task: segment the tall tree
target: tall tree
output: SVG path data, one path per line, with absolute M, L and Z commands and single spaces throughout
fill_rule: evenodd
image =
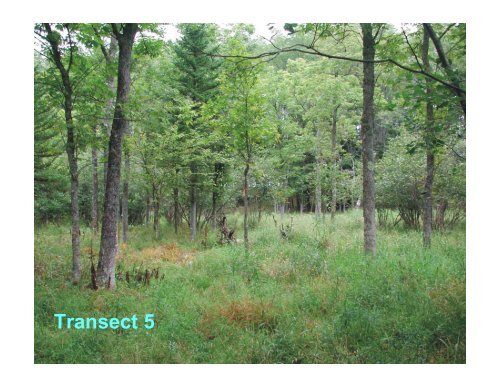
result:
M 423 243 L 425 247 L 430 247 L 431 243 L 433 212 L 433 186 L 435 162 L 433 143 L 434 145 L 434 110 L 432 100 L 430 99 L 432 91 L 431 85 L 432 81 L 428 78 L 426 78 L 426 117 L 425 126 L 426 124 L 424 143 L 425 141 L 426 155 L 426 172 L 424 196 L 423 225 Z M 429 48 L 429 30 L 424 28 L 423 34 L 422 51 L 422 60 L 425 71 L 430 72 L 430 63 L 428 54 Z
M 112 24 L 113 32 L 118 42 L 119 47 L 117 92 L 113 122 L 109 140 L 107 173 L 101 241 L 97 271 L 97 283 L 99 287 L 115 288 L 115 258 L 117 251 L 117 231 L 121 165 L 122 145 L 123 139 L 127 126 L 127 121 L 125 109 L 129 94 L 131 80 L 130 73 L 132 58 L 132 50 L 135 37 L 138 30 L 138 24 L 128 23 L 121 28 L 116 24 Z
M 214 114 L 222 121 L 220 125 L 231 139 L 231 146 L 243 163 L 243 177 L 242 196 L 244 207 L 244 219 L 243 226 L 245 248 L 247 252 L 250 246 L 249 239 L 249 183 L 250 169 L 259 146 L 272 138 L 274 129 L 265 124 L 264 98 L 259 85 L 258 75 L 259 70 L 251 61 L 240 61 L 228 62 L 226 70 L 222 77 L 221 86 L 222 93 L 216 102 L 219 112 Z M 242 42 L 232 38 L 228 44 L 233 53 L 246 54 L 246 48 Z
M 375 78 L 374 70 L 375 48 L 375 38 L 373 32 L 372 24 L 368 23 L 362 23 L 361 26 L 363 42 L 363 111 L 361 125 L 362 149 L 363 171 L 363 196 L 362 200 L 364 223 L 364 249 L 366 254 L 376 255 L 376 231 L 375 208 L 374 155 L 373 145 L 374 143 L 374 100 Z
M 183 36 L 175 47 L 176 59 L 175 63 L 180 72 L 179 79 L 181 93 L 190 98 L 194 102 L 193 106 L 195 114 L 194 121 L 192 125 L 191 135 L 196 136 L 200 128 L 197 122 L 202 105 L 215 96 L 218 83 L 217 79 L 219 63 L 211 54 L 215 49 L 215 26 L 208 24 L 181 24 L 179 27 Z M 189 199 L 189 212 L 190 240 L 193 241 L 196 237 L 199 207 L 199 190 L 201 170 L 200 162 L 195 158 L 190 162 Z M 216 161 L 215 166 L 214 180 L 218 178 L 218 166 Z M 212 198 L 217 198 L 215 193 Z
M 75 285 L 80 281 L 81 275 L 80 246 L 80 219 L 78 199 L 79 182 L 78 176 L 77 146 L 75 136 L 75 130 L 73 118 L 73 105 L 74 99 L 73 88 L 73 84 L 70 78 L 70 73 L 74 60 L 74 56 L 77 49 L 73 36 L 74 32 L 70 24 L 64 24 L 63 28 L 67 36 L 63 40 L 67 42 L 68 60 L 65 66 L 62 50 L 63 39 L 60 32 L 53 29 L 51 23 L 44 23 L 45 35 L 43 36 L 48 42 L 50 46 L 50 57 L 59 71 L 62 82 L 62 91 L 64 98 L 64 107 L 66 130 L 66 151 L 68 159 L 69 169 L 71 181 L 71 213 L 72 227 L 71 231 L 72 247 L 72 278 Z
M 103 40 L 101 35 L 108 33 L 109 28 L 104 26 L 100 29 L 94 26 L 93 29 L 101 51 L 105 60 L 105 82 L 109 91 L 109 96 L 105 102 L 103 119 L 102 120 L 103 133 L 106 137 L 108 143 L 110 134 L 111 133 L 113 108 L 115 89 L 115 84 L 116 70 L 115 63 L 118 46 L 117 38 L 111 33 L 109 46 L 107 47 Z M 106 184 L 107 176 L 107 165 L 108 153 L 106 148 L 103 155 L 104 160 L 103 175 L 104 184 Z
M 338 112 L 340 105 L 338 105 L 333 108 L 332 117 L 331 136 L 332 158 L 332 173 L 331 177 L 332 181 L 331 204 L 331 218 L 333 219 L 335 215 L 336 211 L 337 199 L 337 176 L 338 168 L 337 163 L 338 159 L 337 144 L 337 130 L 338 116 Z
M 318 220 L 322 213 L 322 172 L 324 165 L 321 146 L 321 137 L 322 139 L 321 131 L 321 127 L 318 123 L 314 122 L 313 126 L 315 129 L 316 142 L 315 151 L 316 164 L 315 167 L 316 180 L 315 185 L 315 215 Z
M 114 64 L 116 56 L 118 45 L 116 38 L 111 34 L 109 46 L 107 47 L 104 42 L 101 35 L 107 32 L 106 26 L 102 26 L 102 31 L 95 26 L 92 26 L 98 44 L 105 59 L 105 82 L 109 92 L 109 96 L 105 102 L 104 113 L 100 126 L 104 129 L 103 133 L 108 143 L 112 124 L 112 112 L 114 99 L 113 95 L 115 91 L 115 80 L 116 72 Z M 97 127 L 94 127 L 94 141 L 92 149 L 93 186 L 92 209 L 92 226 L 97 232 L 98 224 L 98 188 L 99 184 L 98 179 L 97 162 L 97 140 L 98 132 Z M 106 148 L 103 155 L 104 160 L 103 175 L 104 185 L 106 184 L 107 174 L 107 162 L 108 154 Z

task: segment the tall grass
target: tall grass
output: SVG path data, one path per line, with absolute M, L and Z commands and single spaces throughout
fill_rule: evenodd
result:
M 318 221 L 311 214 L 293 215 L 293 228 L 286 239 L 282 237 L 271 216 L 266 216 L 250 230 L 251 251 L 246 255 L 242 244 L 221 246 L 217 244 L 217 235 L 209 232 L 195 243 L 189 243 L 187 229 L 182 229 L 177 237 L 167 223 L 162 224 L 162 240 L 154 240 L 152 228 L 141 226 L 131 228 L 129 244 L 121 246 L 118 266 L 122 273 L 140 265 L 144 268 L 159 268 L 164 280 L 153 280 L 149 286 L 118 279 L 116 291 L 94 291 L 88 288 L 90 243 L 96 252 L 98 247 L 89 230 L 83 229 L 83 255 L 85 275 L 80 286 L 74 287 L 69 282 L 71 242 L 68 228 L 57 226 L 38 228 L 35 233 L 35 363 L 465 363 L 465 231 L 463 227 L 434 234 L 432 248 L 423 250 L 420 232 L 396 229 L 379 229 L 378 234 L 378 254 L 376 258 L 367 257 L 362 253 L 363 229 L 361 211 L 354 211 L 337 215 L 333 222 L 327 217 Z M 103 331 L 58 330 L 53 313 L 64 313 L 76 317 L 122 317 L 155 313 L 155 329 Z M 240 214 L 233 214 L 228 220 L 230 227 L 237 226 L 237 239 L 242 237 Z M 283 221 L 288 225 L 291 219 L 288 214 Z

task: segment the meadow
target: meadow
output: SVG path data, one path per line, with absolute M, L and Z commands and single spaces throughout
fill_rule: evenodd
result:
M 466 287 L 465 224 L 460 224 L 452 230 L 434 231 L 432 248 L 423 249 L 421 232 L 397 227 L 377 229 L 377 257 L 366 257 L 363 252 L 363 222 L 361 209 L 337 214 L 332 222 L 329 216 L 317 221 L 313 214 L 293 215 L 293 227 L 285 239 L 278 230 L 281 223 L 290 224 L 292 215 L 278 216 L 264 215 L 259 223 L 252 217 L 250 224 L 250 252 L 246 253 L 243 244 L 219 245 L 217 232 L 201 231 L 197 243 L 189 243 L 189 229 L 185 226 L 176 236 L 170 224 L 161 223 L 161 239 L 155 240 L 151 225 L 131 226 L 128 244 L 121 244 L 117 264 L 117 288 L 113 291 L 91 289 L 90 258 L 98 253 L 98 239 L 89 228 L 82 228 L 82 255 L 84 275 L 78 287 L 70 283 L 71 238 L 68 225 L 45 225 L 35 227 L 34 363 L 465 363 L 466 343 Z M 79 317 L 127 317 L 133 315 L 155 314 L 155 327 L 150 330 L 59 330 L 54 316 L 57 312 Z M 235 213 L 229 216 L 229 226 L 237 228 L 236 237 L 242 239 L 242 214 Z M 147 270 L 152 273 L 151 279 L 138 281 L 138 274 Z

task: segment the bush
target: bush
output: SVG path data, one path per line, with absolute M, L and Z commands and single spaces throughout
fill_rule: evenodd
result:
M 398 214 L 397 218 L 392 221 L 392 225 L 397 225 L 401 220 L 408 228 L 419 229 L 423 210 L 425 175 L 426 177 L 425 152 L 421 147 L 412 146 L 412 151 L 408 150 L 409 146 L 416 143 L 416 137 L 407 133 L 404 133 L 390 141 L 384 157 L 378 162 L 376 170 L 376 202 L 378 219 L 381 226 L 390 226 L 390 210 L 395 210 Z M 433 190 L 434 213 L 436 214 L 435 227 L 452 226 L 465 218 L 465 160 L 462 160 L 452 152 L 446 153 L 442 147 L 435 157 L 435 170 Z
M 399 219 L 403 221 L 408 227 L 416 229 L 420 227 L 420 220 L 423 204 L 423 198 L 425 171 L 425 158 L 420 150 L 411 154 L 405 149 L 407 145 L 413 138 L 406 134 L 402 134 L 391 141 L 383 158 L 379 162 L 376 170 L 377 204 L 377 208 L 398 210 L 399 215 Z M 379 220 L 387 220 L 383 211 L 379 213 Z

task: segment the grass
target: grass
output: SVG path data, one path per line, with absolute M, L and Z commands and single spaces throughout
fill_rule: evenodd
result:
M 81 285 L 75 287 L 70 282 L 70 236 L 68 227 L 44 226 L 35 230 L 35 363 L 465 363 L 465 228 L 434 233 L 432 249 L 423 250 L 419 232 L 396 228 L 378 230 L 378 254 L 375 259 L 363 255 L 362 213 L 357 210 L 337 216 L 333 222 L 328 218 L 318 222 L 310 214 L 293 216 L 294 228 L 287 241 L 282 238 L 271 217 L 265 215 L 260 224 L 250 230 L 251 252 L 246 254 L 242 245 L 218 246 L 216 235 L 210 232 L 196 243 L 188 243 L 188 229 L 183 229 L 177 238 L 168 224 L 162 224 L 162 240 L 153 240 L 153 230 L 146 226 L 131 227 L 129 244 L 121 246 L 117 267 L 122 274 L 115 291 L 93 291 L 87 287 L 89 283 L 91 232 L 83 229 L 82 242 L 84 273 Z M 57 330 L 54 313 L 63 313 L 76 317 L 124 317 L 154 313 L 156 325 L 153 330 Z M 149 286 L 123 280 L 124 272 L 140 269 L 160 269 L 160 279 L 151 281 Z M 233 214 L 228 224 L 237 226 L 237 238 L 242 236 L 240 215 Z M 94 239 L 92 249 L 98 250 Z

